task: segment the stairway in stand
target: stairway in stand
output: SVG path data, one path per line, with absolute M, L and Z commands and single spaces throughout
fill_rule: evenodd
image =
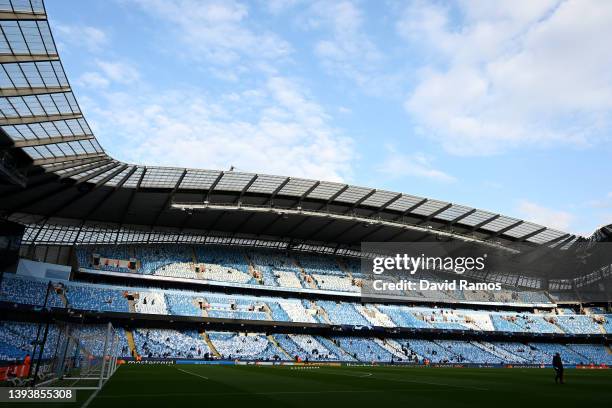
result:
M 221 355 L 216 348 L 205 331 L 201 331 L 203 332 L 200 332 L 200 335 L 204 340 L 213 355 L 218 358 L 221 358 Z
M 268 340 L 280 350 L 289 361 L 293 360 L 293 359 L 286 350 L 283 349 L 281 345 L 280 345 L 272 335 L 267 335 Z
M 133 334 L 131 330 L 125 329 L 125 332 L 127 341 L 130 351 L 131 354 L 134 359 L 137 359 L 139 355 L 137 351 L 135 342 Z

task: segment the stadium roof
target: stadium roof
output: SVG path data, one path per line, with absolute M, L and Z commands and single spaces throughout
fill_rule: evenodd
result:
M 124 163 L 107 155 L 94 136 L 81 111 L 65 73 L 53 39 L 42 0 L 0 0 L 0 175 L 6 180 L 0 184 L 0 212 L 7 218 L 27 224 L 38 224 L 104 226 L 119 230 L 129 225 L 155 230 L 217 232 L 233 236 L 278 237 L 305 242 L 319 242 L 353 246 L 362 241 L 405 241 L 454 238 L 500 243 L 515 241 L 537 244 L 559 243 L 566 245 L 578 239 L 574 235 L 503 215 L 456 204 L 405 194 L 339 183 L 243 172 L 143 166 Z

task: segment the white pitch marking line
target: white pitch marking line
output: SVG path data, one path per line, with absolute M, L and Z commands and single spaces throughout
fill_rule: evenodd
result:
M 386 381 L 403 382 L 419 384 L 423 384 L 449 387 L 456 388 L 472 389 L 482 391 L 488 391 L 488 389 L 486 388 L 479 387 L 467 385 L 452 384 L 446 383 L 431 382 L 418 380 L 412 380 L 392 378 L 378 377 L 378 378 L 386 380 Z
M 324 371 L 325 374 L 333 375 L 348 376 L 348 377 L 361 378 L 369 377 L 373 375 L 372 373 L 368 372 L 361 375 L 350 374 L 346 373 L 337 373 L 328 371 Z
M 452 384 L 444 383 L 432 382 L 417 380 L 412 380 L 402 379 L 383 377 L 379 375 L 375 378 L 389 381 L 398 382 L 402 382 L 420 384 L 432 385 L 441 386 L 445 386 L 455 388 L 472 389 L 482 391 L 486 391 L 489 389 L 485 388 L 467 385 Z M 340 373 L 332 373 L 326 371 L 327 374 L 339 375 L 360 378 L 372 376 L 372 373 L 365 373 L 364 375 L 358 376 L 350 374 Z
M 176 369 L 178 370 L 185 373 L 202 378 L 203 379 L 208 380 L 209 378 L 189 371 L 178 368 Z

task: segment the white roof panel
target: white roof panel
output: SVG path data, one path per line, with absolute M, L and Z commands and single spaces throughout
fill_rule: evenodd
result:
M 362 202 L 361 205 L 375 207 L 379 207 L 390 201 L 392 199 L 400 195 L 399 193 L 392 192 L 381 190 L 379 190 Z
M 255 174 L 249 173 L 245 173 L 231 171 L 225 172 L 213 190 L 218 191 L 224 191 L 241 192 L 255 176 Z
M 488 231 L 497 232 L 514 224 L 520 221 L 518 219 L 505 216 L 500 216 L 500 217 L 482 226 L 481 228 Z
M 475 212 L 457 222 L 459 224 L 463 224 L 468 226 L 473 227 L 482 223 L 496 216 L 497 214 L 481 210 L 476 210 Z
M 472 208 L 460 205 L 453 204 L 453 205 L 439 214 L 435 216 L 435 218 L 447 221 L 451 221 L 473 210 Z
M 411 211 L 411 213 L 420 215 L 424 216 L 428 216 L 448 205 L 449 203 L 441 201 L 435 200 L 427 200 L 426 202 Z
M 307 197 L 313 199 L 317 199 L 328 200 L 330 199 L 343 188 L 346 186 L 345 184 L 329 182 L 322 181 L 314 190 L 309 193 Z
M 396 200 L 387 207 L 388 209 L 403 212 L 412 207 L 423 200 L 423 198 L 404 194 L 400 198 Z
M 269 175 L 262 175 L 260 174 L 247 190 L 250 193 L 254 193 L 271 194 L 278 189 L 278 188 L 288 177 Z
M 208 190 L 221 173 L 220 171 L 212 170 L 204 170 L 188 169 L 186 174 L 181 183 L 179 187 L 181 189 L 189 189 L 204 190 Z
M 349 186 L 346 190 L 341 193 L 334 201 L 347 203 L 354 204 L 373 191 L 373 189 L 361 187 L 353 186 Z
M 296 178 L 291 178 L 283 188 L 279 191 L 279 195 L 283 195 L 296 197 L 300 197 L 315 185 L 316 181 L 312 180 Z

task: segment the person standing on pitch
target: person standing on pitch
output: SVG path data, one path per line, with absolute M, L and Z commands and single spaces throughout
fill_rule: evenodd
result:
M 552 364 L 554 369 L 556 373 L 555 379 L 555 383 L 559 383 L 559 381 L 562 385 L 564 383 L 563 374 L 564 368 L 563 370 L 563 365 L 560 354 L 556 353 L 553 358 L 553 362 Z

